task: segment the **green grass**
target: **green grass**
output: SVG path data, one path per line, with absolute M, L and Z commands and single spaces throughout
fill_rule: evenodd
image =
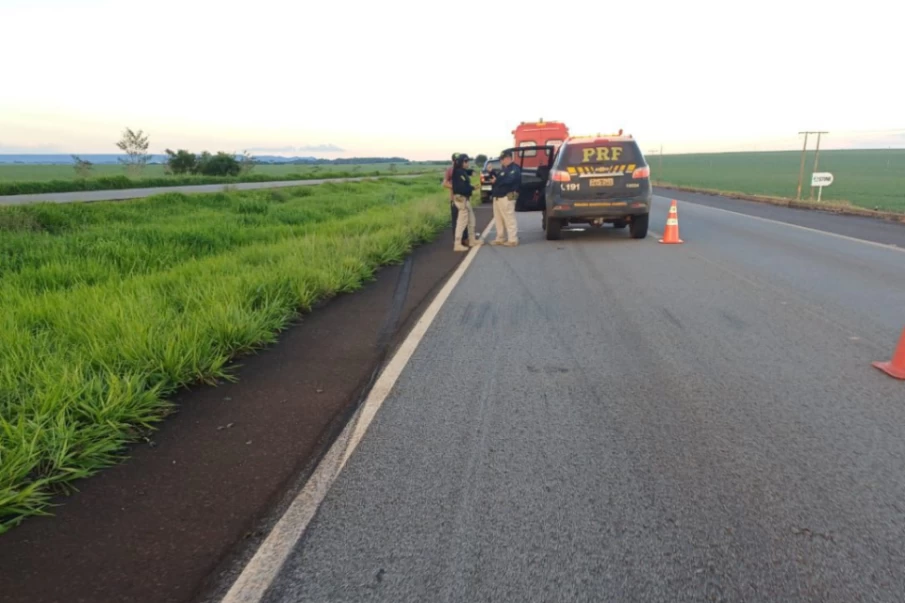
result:
M 145 436 L 172 408 L 167 399 L 181 386 L 231 377 L 226 367 L 230 359 L 275 341 L 277 332 L 320 299 L 361 288 L 379 266 L 401 261 L 417 243 L 431 239 L 450 220 L 445 192 L 434 178 L 325 184 L 317 187 L 196 195 L 166 194 L 135 202 L 54 205 L 48 204 L 0 208 L 0 534 L 28 516 L 46 512 L 51 495 L 70 489 L 73 482 L 121 460 L 124 446 Z
M 73 168 L 65 165 L 43 165 L 5 164 L 0 166 L 0 195 L 34 194 L 94 190 L 108 190 L 200 184 L 206 184 L 357 177 L 398 174 L 418 174 L 439 172 L 443 167 L 421 164 L 399 164 L 392 167 L 388 164 L 336 165 L 315 166 L 303 165 L 257 165 L 249 175 L 236 177 L 178 176 L 165 174 L 163 165 L 147 165 L 139 177 L 129 178 L 121 165 L 95 165 L 89 178 L 78 178 Z
M 795 152 L 774 152 L 674 155 L 665 155 L 661 172 L 659 156 L 653 155 L 648 157 L 654 180 L 681 186 L 750 194 L 792 198 L 796 197 L 801 153 Z M 834 184 L 824 189 L 822 199 L 826 201 L 847 201 L 857 206 L 888 211 L 905 212 L 905 150 L 820 151 L 818 171 L 834 173 Z M 807 155 L 802 195 L 802 200 L 807 200 L 814 155 L 812 148 Z

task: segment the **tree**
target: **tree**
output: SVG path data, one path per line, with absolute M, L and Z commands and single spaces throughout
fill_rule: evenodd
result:
M 483 167 L 487 160 L 488 159 L 486 155 L 482 154 L 478 154 L 475 159 L 475 162 L 479 167 Z
M 175 153 L 169 149 L 164 150 L 168 157 L 166 161 L 166 165 L 169 171 L 174 174 L 180 174 L 195 173 L 197 166 L 197 158 L 195 154 L 183 149 L 179 149 Z
M 256 165 L 255 160 L 248 152 L 249 151 L 244 151 L 240 163 L 240 174 L 245 175 L 250 174 Z
M 208 176 L 238 176 L 241 170 L 241 165 L 234 155 L 220 151 L 214 156 L 205 150 L 198 159 L 196 172 Z
M 397 167 L 395 163 L 391 163 L 388 169 L 390 173 L 396 173 L 397 171 Z
M 94 165 L 90 162 L 82 159 L 78 156 L 72 154 L 72 158 L 74 162 L 74 169 L 78 177 L 83 178 L 87 178 L 91 173 Z
M 144 134 L 142 130 L 135 132 L 130 128 L 126 128 L 123 132 L 121 140 L 115 144 L 121 150 L 128 156 L 124 158 L 119 158 L 119 162 L 127 167 L 125 168 L 134 174 L 140 172 L 146 165 L 150 157 L 148 153 L 149 144 L 149 140 L 148 136 Z

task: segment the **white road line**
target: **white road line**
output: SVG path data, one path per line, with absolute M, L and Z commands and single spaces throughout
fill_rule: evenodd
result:
M 797 229 L 830 236 L 845 240 L 869 245 L 889 250 L 893 250 L 905 252 L 905 248 L 896 245 L 880 243 L 827 231 L 798 225 L 786 222 L 761 217 L 727 209 L 713 207 L 708 205 L 695 203 L 691 201 L 684 201 L 680 200 L 680 203 L 690 204 L 702 208 L 709 210 L 737 215 L 764 222 L 781 225 Z M 656 196 L 659 199 L 670 202 L 671 198 Z
M 224 597 L 221 603 L 259 603 L 291 552 L 304 533 L 330 488 L 357 447 L 377 413 L 436 317 L 479 251 L 479 247 L 471 250 L 423 314 L 380 375 L 362 406 L 342 431 L 299 494 L 293 501 Z M 491 221 L 480 238 L 485 241 L 493 225 Z

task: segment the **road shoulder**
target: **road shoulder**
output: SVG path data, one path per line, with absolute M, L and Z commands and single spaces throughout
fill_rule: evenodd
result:
M 240 361 L 239 382 L 184 392 L 175 398 L 180 412 L 166 421 L 151 442 L 130 448 L 129 460 L 80 483 L 80 492 L 56 501 L 55 517 L 34 517 L 2 537 L 0 552 L 0 588 L 5 603 L 39 603 L 55 601 L 186 602 L 216 591 L 261 539 L 272 522 L 350 416 L 384 355 L 397 343 L 465 255 L 451 253 L 452 235 L 447 229 L 436 241 L 416 249 L 406 265 L 383 268 L 374 282 L 355 294 L 337 297 L 310 314 L 282 335 L 278 344 Z M 479 229 L 488 223 L 490 211 L 477 210 Z
M 776 221 L 866 241 L 905 248 L 905 224 L 874 218 L 844 215 L 816 210 L 791 208 L 709 194 L 688 192 L 655 187 L 654 194 L 661 197 L 730 211 L 763 219 Z

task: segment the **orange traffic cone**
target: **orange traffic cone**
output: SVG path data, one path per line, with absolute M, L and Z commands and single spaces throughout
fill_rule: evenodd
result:
M 677 210 L 677 201 L 673 198 L 669 211 L 665 229 L 664 232 L 664 238 L 659 240 L 660 243 L 669 244 L 680 244 L 685 242 L 679 238 L 679 230 Z
M 898 344 L 891 361 L 887 362 L 874 362 L 872 365 L 887 374 L 897 379 L 905 380 L 905 329 L 903 331 Z

